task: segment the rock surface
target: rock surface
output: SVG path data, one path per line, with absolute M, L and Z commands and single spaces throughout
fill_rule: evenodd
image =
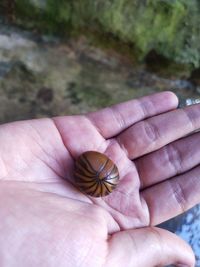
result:
M 168 90 L 174 91 L 179 97 L 182 104 L 199 101 L 199 85 L 187 79 L 178 79 L 175 77 L 170 78 L 162 77 L 157 74 L 148 71 L 148 66 L 140 65 L 135 66 L 127 57 L 117 54 L 111 50 L 104 51 L 90 45 L 87 40 L 83 38 L 77 39 L 71 39 L 65 42 L 61 42 L 56 38 L 35 35 L 18 29 L 0 25 L 0 115 L 0 122 L 6 122 L 11 120 L 31 118 L 44 116 L 63 115 L 61 114 L 87 112 L 93 110 L 115 103 L 159 91 Z M 8 106 L 12 107 L 8 112 Z

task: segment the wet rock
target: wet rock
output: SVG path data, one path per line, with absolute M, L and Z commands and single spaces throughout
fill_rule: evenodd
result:
M 12 67 L 12 63 L 2 61 L 2 63 L 0 60 L 0 80 L 3 76 L 4 78 L 4 75 L 8 73 Z
M 19 105 L 19 112 L 17 119 L 22 119 L 33 117 L 60 115 L 70 113 L 88 112 L 108 105 L 158 91 L 167 90 L 171 90 L 178 94 L 182 104 L 185 105 L 186 99 L 199 99 L 199 94 L 191 80 L 161 77 L 156 73 L 148 72 L 146 68 L 142 65 L 136 65 L 125 59 L 115 53 L 113 54 L 91 46 L 86 39 L 71 40 L 65 43 L 53 38 L 39 37 L 15 28 L 2 25 L 0 32 L 0 40 L 2 40 L 0 47 L 0 95 L 6 98 L 10 101 L 10 105 Z M 2 104 L 0 116 L 1 122 L 12 120 L 11 114 L 8 115 L 6 109 L 6 100 Z M 17 118 L 13 112 L 13 121 Z
M 29 40 L 24 38 L 18 34 L 14 33 L 10 33 L 12 34 L 0 34 L 0 49 L 3 50 L 8 50 L 17 49 L 18 47 L 26 49 L 27 48 L 32 48 L 34 47 L 34 43 L 33 42 Z
M 51 102 L 53 100 L 54 94 L 52 89 L 50 88 L 43 87 L 38 91 L 37 96 L 37 98 L 40 99 L 45 103 Z
M 190 244 L 193 249 L 196 253 L 196 267 L 200 266 L 200 224 L 199 220 L 200 216 L 200 205 L 197 205 L 192 209 L 181 215 L 180 215 L 173 219 L 162 224 L 161 227 L 175 233 L 185 240 L 186 242 Z
M 180 79 L 186 79 L 189 77 L 190 77 L 191 72 L 191 68 L 189 66 L 182 64 L 175 63 L 175 62 L 164 56 L 159 54 L 153 49 L 147 54 L 145 58 L 146 68 L 149 71 L 155 73 L 160 76 L 168 78 L 177 78 L 178 76 L 182 78 Z
M 200 85 L 200 68 L 198 68 L 194 70 L 191 74 L 190 80 L 196 85 Z

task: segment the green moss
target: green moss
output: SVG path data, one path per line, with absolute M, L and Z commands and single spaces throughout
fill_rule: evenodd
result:
M 66 33 L 71 27 L 71 16 L 70 18 L 71 10 L 71 6 L 70 2 L 64 0 L 60 0 L 58 5 L 54 0 L 48 0 L 46 3 L 45 8 L 35 5 L 26 0 L 16 0 L 16 17 L 19 18 L 19 23 L 26 27 L 31 28 L 37 29 L 51 33 Z
M 46 7 L 40 8 L 36 5 L 30 4 L 31 0 L 16 0 L 17 14 L 27 23 L 39 28 L 52 32 L 70 33 L 72 29 L 82 34 L 84 29 L 88 32 L 97 32 L 106 34 L 110 33 L 122 42 L 133 44 L 137 52 L 138 56 L 142 59 L 153 49 L 160 54 L 181 64 L 191 64 L 195 67 L 200 66 L 200 9 L 199 0 L 148 0 L 144 1 L 138 0 L 109 0 L 105 1 L 99 0 L 75 0 L 62 0 L 58 1 L 50 0 L 46 0 Z
M 27 23 L 29 18 L 29 22 L 27 26 L 29 27 L 34 25 L 35 26 L 39 26 L 40 22 L 38 24 L 38 20 L 39 22 L 42 15 L 41 12 L 39 8 L 33 5 L 27 1 L 25 0 L 19 0 L 16 2 L 15 11 L 16 18 L 18 21 L 19 23 L 20 17 L 24 17 L 23 18 L 26 22 Z M 37 17 L 37 21 L 36 19 Z
M 191 65 L 185 64 L 179 64 L 161 55 L 157 54 L 155 50 L 152 50 L 146 57 L 145 59 L 146 65 L 147 70 L 154 73 L 158 74 L 160 76 L 173 79 L 179 77 L 183 79 L 186 79 L 191 76 L 190 75 L 192 71 L 192 69 Z
M 112 96 L 107 92 L 101 88 L 98 88 L 95 86 L 88 85 L 88 86 L 80 84 L 74 84 L 69 86 L 71 87 L 68 89 L 69 93 L 69 96 L 71 99 L 72 104 L 77 104 L 84 103 L 84 105 L 91 107 L 99 108 L 107 106 L 111 104 L 112 104 Z
M 55 28 L 53 28 L 58 30 L 61 32 L 67 32 L 67 31 L 71 26 L 71 12 L 72 14 L 71 8 L 71 4 L 69 1 L 61 0 L 59 1 L 59 5 L 53 0 L 48 0 L 47 2 L 47 6 L 45 10 L 45 14 L 48 19 L 49 20 L 47 21 L 52 23 L 52 21 Z
M 136 46 L 141 53 L 141 57 L 145 55 L 153 48 L 163 52 L 166 47 L 169 49 L 173 48 L 173 44 L 176 38 L 176 34 L 179 27 L 181 19 L 185 16 L 185 9 L 183 5 L 178 1 L 147 1 L 147 5 L 139 4 L 139 0 L 134 3 L 130 1 L 121 0 L 112 1 L 112 5 L 105 4 L 103 8 L 98 13 L 102 13 L 98 18 L 98 20 L 103 27 L 105 31 L 110 31 L 124 41 L 134 42 Z

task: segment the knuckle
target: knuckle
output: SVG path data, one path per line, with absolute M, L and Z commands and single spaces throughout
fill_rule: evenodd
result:
M 196 128 L 195 118 L 195 114 L 194 114 L 195 112 L 190 109 L 182 109 L 182 111 L 187 119 L 190 125 L 191 130 L 195 130 Z
M 121 149 L 125 154 L 128 158 L 129 157 L 131 156 L 129 155 L 129 153 L 130 155 L 129 150 L 125 143 L 122 141 L 120 136 L 119 135 L 116 139 L 117 143 Z
M 180 208 L 182 213 L 184 213 L 187 209 L 187 200 L 185 191 L 183 187 L 178 181 L 179 180 L 175 179 L 171 181 L 170 182 L 170 183 L 172 191 L 173 196 L 176 202 Z
M 147 140 L 147 144 L 148 142 L 150 146 L 153 146 L 160 138 L 159 130 L 158 129 L 155 124 L 154 124 L 148 120 L 144 121 L 143 121 L 144 137 L 145 137 L 144 140 Z
M 183 163 L 183 159 L 181 153 L 178 148 L 175 144 L 169 144 L 169 145 L 165 147 L 165 149 L 167 156 L 169 164 L 170 164 L 175 171 L 175 174 L 181 173 L 180 172 L 182 169 Z
M 141 111 L 141 114 L 143 114 L 143 118 L 145 118 L 149 116 L 149 114 L 154 114 L 155 107 L 150 99 L 146 100 L 145 99 L 141 100 L 140 101 L 138 100 L 139 107 Z
M 117 123 L 119 125 L 119 129 L 123 129 L 124 128 L 126 124 L 125 119 L 124 117 L 118 109 L 117 104 L 115 107 L 114 105 L 111 109 L 111 111 L 113 115 L 114 119 Z

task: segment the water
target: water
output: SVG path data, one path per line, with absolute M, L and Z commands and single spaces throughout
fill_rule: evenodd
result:
M 177 216 L 177 217 L 162 224 L 161 227 L 175 233 L 182 238 L 188 243 L 190 244 L 194 251 L 196 256 L 196 267 L 200 267 L 200 205 L 196 206 L 185 213 L 181 215 Z

